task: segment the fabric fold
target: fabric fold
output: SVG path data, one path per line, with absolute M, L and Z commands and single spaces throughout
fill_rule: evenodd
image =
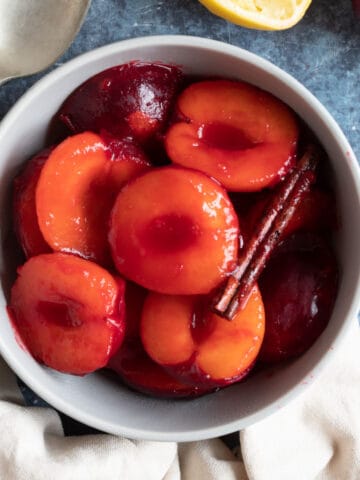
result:
M 36 407 L 25 407 L 14 375 L 4 361 L 0 358 L 0 420 L 2 434 L 0 438 L 0 478 L 8 480 L 93 480 L 141 480 L 267 480 L 274 478 L 278 480 L 354 480 L 360 478 L 360 372 L 359 349 L 360 336 L 358 324 L 355 322 L 342 347 L 326 367 L 322 374 L 306 392 L 276 413 L 239 433 L 242 457 L 231 452 L 220 439 L 186 443 L 137 441 L 105 434 L 74 436 L 65 436 L 58 413 L 50 408 Z
M 267 480 L 272 477 L 281 480 L 353 480 L 360 478 L 360 350 L 360 332 L 358 324 L 355 320 L 342 347 L 331 360 L 317 380 L 311 385 L 307 391 L 281 410 L 264 420 L 242 431 L 240 435 L 243 457 L 250 480 Z

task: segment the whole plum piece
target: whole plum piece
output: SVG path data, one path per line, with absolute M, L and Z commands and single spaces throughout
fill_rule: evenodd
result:
M 49 148 L 38 153 L 28 161 L 18 176 L 14 179 L 13 202 L 13 213 L 15 233 L 24 253 L 27 258 L 44 253 L 48 253 L 52 250 L 45 240 L 38 225 L 35 200 L 37 183 L 44 165 L 53 149 Z
M 315 234 L 295 234 L 284 241 L 275 255 L 269 263 L 260 279 L 259 284 L 264 303 L 266 320 L 265 335 L 260 354 L 260 359 L 266 363 L 274 363 L 301 355 L 315 342 L 328 324 L 332 311 L 337 291 L 338 277 L 337 264 L 334 254 L 331 249 L 321 237 Z
M 208 294 L 235 268 L 238 246 L 239 230 L 238 219 L 226 192 L 216 181 L 197 171 L 173 166 L 169 166 L 149 170 L 128 183 L 119 193 L 111 211 L 108 236 L 113 260 L 118 271 L 126 278 L 150 290 L 161 293 L 177 295 Z
M 182 73 L 178 67 L 159 63 L 132 62 L 110 68 L 101 72 L 87 80 L 68 96 L 55 116 L 50 131 L 61 131 L 66 136 L 70 134 L 79 133 L 89 130 L 98 133 L 104 129 L 119 138 L 132 137 L 141 143 L 146 142 L 163 128 L 182 80 Z

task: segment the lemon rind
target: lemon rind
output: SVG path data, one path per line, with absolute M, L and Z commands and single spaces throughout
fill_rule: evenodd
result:
M 302 19 L 309 7 L 312 0 L 306 0 L 301 6 L 297 7 L 293 15 L 285 20 L 274 19 L 263 15 L 261 13 L 244 10 L 240 13 L 237 13 L 223 5 L 227 3 L 222 0 L 199 0 L 199 2 L 211 12 L 216 15 L 237 25 L 252 29 L 267 30 L 271 31 L 280 30 L 284 30 L 292 27 L 298 23 Z

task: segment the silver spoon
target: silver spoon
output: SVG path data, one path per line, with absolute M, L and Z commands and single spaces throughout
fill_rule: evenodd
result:
M 48 67 L 67 50 L 77 33 L 84 19 L 90 4 L 90 0 L 0 0 L 0 84 L 12 78 L 36 73 Z

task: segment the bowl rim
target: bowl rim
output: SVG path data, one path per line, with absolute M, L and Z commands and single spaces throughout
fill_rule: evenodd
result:
M 120 53 L 129 49 L 149 46 L 153 47 L 166 45 L 184 47 L 192 47 L 210 50 L 240 58 L 247 63 L 251 64 L 273 76 L 278 76 L 296 96 L 301 96 L 307 104 L 317 111 L 319 116 L 325 121 L 329 130 L 336 136 L 337 142 L 343 151 L 350 152 L 344 157 L 354 179 L 359 203 L 360 205 L 360 169 L 350 145 L 340 127 L 331 115 L 317 98 L 303 85 L 292 76 L 271 62 L 259 56 L 240 47 L 234 46 L 221 41 L 194 36 L 182 35 L 154 35 L 122 40 L 97 48 L 77 56 L 46 74 L 25 92 L 10 109 L 0 124 L 0 138 L 6 135 L 14 120 L 39 92 L 47 89 L 53 82 L 57 82 L 73 71 L 115 52 Z M 244 418 L 234 420 L 219 426 L 212 426 L 193 432 L 187 432 L 177 431 L 167 432 L 124 427 L 102 420 L 78 409 L 57 396 L 42 382 L 33 377 L 28 375 L 26 366 L 16 359 L 0 337 L 0 352 L 13 371 L 42 398 L 56 409 L 79 421 L 102 431 L 135 439 L 162 441 L 179 441 L 184 442 L 218 437 L 247 427 L 265 418 L 274 411 L 275 404 L 279 409 L 279 402 L 284 407 L 290 399 L 298 397 L 313 381 L 307 377 L 307 384 L 305 388 L 301 379 L 286 392 L 262 408 Z M 346 317 L 332 343 L 334 348 L 324 353 L 316 365 L 308 368 L 316 377 L 333 356 L 345 337 L 352 324 L 356 319 L 360 306 L 360 279 L 358 279 L 352 300 L 348 307 Z

